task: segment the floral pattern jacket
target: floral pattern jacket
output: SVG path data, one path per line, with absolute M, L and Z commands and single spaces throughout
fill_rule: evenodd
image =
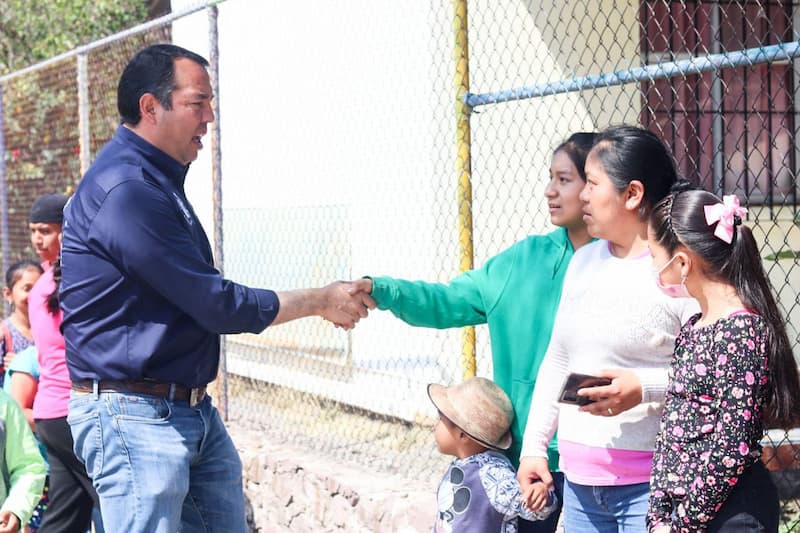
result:
M 743 472 L 761 457 L 760 441 L 764 430 L 763 415 L 768 385 L 767 333 L 766 324 L 761 316 L 741 311 L 709 325 L 694 327 L 701 315 L 694 315 L 683 327 L 677 339 L 660 429 L 656 442 L 651 479 L 651 492 L 647 520 L 649 529 L 659 525 L 670 525 L 672 531 L 703 531 L 724 503 Z

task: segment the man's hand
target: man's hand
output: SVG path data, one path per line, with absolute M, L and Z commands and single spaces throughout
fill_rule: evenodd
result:
M 0 533 L 16 533 L 20 528 L 20 521 L 18 517 L 10 511 L 0 511 Z
M 322 288 L 323 296 L 322 308 L 319 314 L 325 319 L 331 322 L 336 326 L 351 330 L 359 320 L 368 316 L 368 311 L 375 308 L 376 304 L 370 295 L 373 283 L 368 278 L 349 282 L 338 281 Z
M 549 468 L 547 458 L 543 457 L 522 457 L 519 468 L 517 472 L 517 478 L 520 484 L 523 504 L 529 509 L 534 511 L 540 509 L 544 506 L 534 507 L 542 490 L 544 492 L 546 504 L 547 493 L 553 488 L 553 480 Z M 540 486 L 537 488 L 532 488 L 534 484 Z
M 614 416 L 641 403 L 642 399 L 642 390 L 641 383 L 638 377 L 633 371 L 621 369 L 602 370 L 596 375 L 612 379 L 611 385 L 585 388 L 578 390 L 578 395 L 590 398 L 596 402 L 581 407 L 579 410 L 600 416 Z
M 350 282 L 338 281 L 321 288 L 301 289 L 276 292 L 280 303 L 278 313 L 271 325 L 277 325 L 301 318 L 312 316 L 319 316 L 331 322 L 336 326 L 351 330 L 359 320 L 367 316 L 369 310 L 375 308 L 376 304 L 369 294 L 372 287 L 372 281 L 365 279 Z

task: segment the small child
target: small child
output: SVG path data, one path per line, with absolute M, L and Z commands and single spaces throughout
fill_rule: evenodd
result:
M 43 272 L 42 267 L 37 263 L 31 260 L 22 260 L 11 265 L 5 274 L 5 285 L 3 289 L 3 297 L 11 306 L 11 315 L 0 323 L 0 371 L 0 388 L 3 384 L 5 372 L 13 359 L 14 354 L 32 345 L 33 341 L 28 314 L 28 294 Z
M 19 406 L 7 393 L 0 391 L 0 455 L 0 502 L 0 533 L 7 533 L 19 531 L 22 525 L 28 523 L 34 509 L 41 497 L 45 479 L 46 465 L 39 451 L 37 443 Z
M 442 454 L 455 456 L 437 490 L 437 515 L 434 532 L 516 533 L 518 516 L 529 521 L 546 519 L 557 506 L 554 493 L 542 483 L 534 483 L 524 498 L 532 502 L 530 511 L 525 507 L 515 471 L 510 460 L 497 450 L 506 450 L 511 446 L 512 438 L 509 430 L 513 419 L 511 402 L 501 388 L 488 379 L 476 377 L 450 387 L 433 384 L 428 385 L 428 395 L 439 412 L 439 418 L 434 431 L 438 449 Z
M 761 460 L 761 440 L 765 427 L 793 427 L 799 422 L 800 380 L 783 319 L 773 296 L 752 231 L 741 223 L 746 211 L 733 194 L 720 199 L 707 191 L 691 190 L 685 184 L 656 206 L 651 215 L 648 239 L 657 285 L 668 294 L 694 297 L 702 310 L 684 325 L 676 340 L 660 431 L 655 444 L 647 525 L 650 532 L 778 531 L 779 505 L 777 490 Z

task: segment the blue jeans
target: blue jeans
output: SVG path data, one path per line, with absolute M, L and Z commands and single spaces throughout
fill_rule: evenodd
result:
M 241 460 L 217 412 L 208 396 L 193 408 L 186 402 L 172 401 L 147 395 L 127 393 L 77 393 L 73 391 L 70 399 L 68 420 L 74 440 L 75 452 L 83 461 L 97 491 L 106 532 L 142 532 L 173 533 L 177 531 L 235 533 L 246 531 Z
M 598 533 L 647 533 L 645 518 L 648 509 L 649 483 L 615 486 L 588 486 L 571 483 L 567 478 L 564 485 L 564 528 L 565 532 Z

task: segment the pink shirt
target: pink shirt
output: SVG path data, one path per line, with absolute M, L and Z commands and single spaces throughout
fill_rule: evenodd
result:
M 48 297 L 55 289 L 52 266 L 48 265 L 46 270 L 31 290 L 28 297 L 29 315 L 34 342 L 37 348 L 40 371 L 38 390 L 34 400 L 33 411 L 34 419 L 51 419 L 65 417 L 68 412 L 68 403 L 71 385 L 65 358 L 65 342 L 60 330 L 62 319 L 62 311 L 53 316 L 48 310 L 46 303 Z
M 596 447 L 559 439 L 560 467 L 570 482 L 591 486 L 618 486 L 649 482 L 653 456 L 653 451 L 628 450 L 603 447 Z

